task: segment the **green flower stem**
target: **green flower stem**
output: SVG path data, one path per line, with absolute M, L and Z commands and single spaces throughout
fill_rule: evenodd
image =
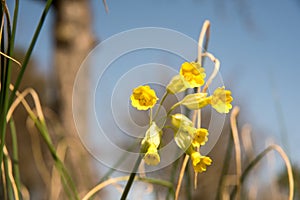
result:
M 150 111 L 150 115 L 149 119 L 150 117 L 149 126 L 151 126 L 153 118 L 152 119 L 153 115 L 153 109 L 151 107 L 149 113 Z
M 162 106 L 162 105 L 164 102 L 166 98 L 170 93 L 166 91 L 163 96 L 161 101 L 160 102 L 159 106 L 156 112 L 155 111 L 155 115 L 153 119 L 154 120 L 155 120 Z
M 178 102 L 171 107 L 170 109 L 167 113 L 167 118 L 169 116 L 174 109 L 181 105 L 182 102 L 180 101 Z
M 18 191 L 19 197 L 21 197 L 21 184 L 20 177 L 19 166 L 18 151 L 18 147 L 16 131 L 14 120 L 11 118 L 10 122 L 10 126 L 12 141 L 12 155 L 13 173 L 14 177 Z
M 126 200 L 126 198 L 129 192 L 133 182 L 136 175 L 136 173 L 141 162 L 142 158 L 142 154 L 139 154 L 139 156 L 131 173 L 129 179 L 127 183 L 120 199 L 121 200 Z
M 169 188 L 174 194 L 174 190 L 173 185 L 171 182 L 159 179 L 152 178 L 146 177 L 137 177 L 137 180 L 149 183 L 163 186 Z

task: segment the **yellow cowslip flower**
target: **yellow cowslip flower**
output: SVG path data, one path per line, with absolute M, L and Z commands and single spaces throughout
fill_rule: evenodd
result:
M 185 97 L 181 102 L 180 104 L 185 106 L 189 109 L 191 110 L 195 110 L 200 109 L 206 106 L 210 103 L 210 97 L 207 97 L 207 93 L 193 93 L 195 94 L 190 94 L 186 96 Z
M 211 165 L 212 161 L 211 158 L 210 158 L 206 156 L 200 156 L 200 161 L 195 165 L 193 165 L 194 171 L 200 173 L 206 171 L 207 166 Z
M 193 88 L 202 86 L 204 83 L 205 82 L 204 79 L 206 77 L 205 70 L 203 67 L 201 67 L 199 63 L 193 62 L 184 62 L 181 67 L 180 71 L 180 75 L 184 77 L 185 81 L 189 83 L 189 88 Z
M 215 109 L 220 113 L 228 113 L 229 111 L 232 107 L 231 103 L 233 99 L 231 95 L 231 91 L 229 90 L 225 90 L 225 88 L 224 87 L 220 87 L 216 89 L 211 97 L 210 102 L 211 106 Z
M 161 128 L 160 130 L 154 121 L 151 125 L 146 132 L 145 136 L 141 143 L 141 153 L 145 153 L 144 158 L 146 164 L 151 165 L 157 165 L 160 161 L 160 157 L 158 153 L 158 149 L 161 141 L 161 133 L 162 135 Z
M 154 166 L 160 163 L 160 157 L 158 153 L 157 148 L 154 144 L 150 144 L 150 145 L 144 157 L 144 160 L 147 165 L 151 165 Z
M 194 147 L 200 147 L 200 145 L 204 145 L 208 140 L 208 130 L 204 128 L 197 128 L 199 129 L 195 129 L 194 136 L 192 143 Z
M 155 122 L 152 122 L 151 126 L 148 129 L 145 134 L 145 136 L 142 141 L 141 144 L 141 152 L 145 152 L 149 147 L 149 145 L 153 144 L 156 148 L 158 148 L 160 144 L 161 140 L 162 131 L 161 130 L 156 124 Z
M 212 161 L 209 157 L 205 156 L 202 156 L 199 152 L 194 150 L 192 146 L 185 152 L 191 157 L 193 167 L 195 171 L 196 172 L 200 173 L 204 171 L 206 171 L 207 166 L 211 165 Z
M 200 153 L 194 150 L 192 150 L 192 152 L 190 156 L 191 156 L 191 158 L 193 166 L 195 166 L 200 162 L 201 158 L 201 157 Z
M 156 103 L 158 99 L 154 90 L 150 88 L 151 87 L 147 85 L 145 86 L 140 86 L 134 89 L 132 94 L 130 98 L 132 103 L 133 104 L 131 105 L 139 110 L 146 110 L 153 107 Z

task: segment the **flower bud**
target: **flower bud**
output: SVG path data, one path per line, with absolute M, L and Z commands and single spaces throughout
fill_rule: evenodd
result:
M 176 77 L 175 75 L 167 86 L 166 88 L 168 93 L 175 94 L 181 92 L 187 89 L 188 88 L 187 84 L 184 79 L 181 75 L 176 75 Z
M 193 93 L 195 94 L 190 94 L 185 97 L 181 102 L 181 105 L 183 105 L 187 107 L 188 109 L 193 110 L 201 109 L 202 108 L 209 104 L 210 100 L 209 101 L 209 97 L 207 97 L 207 93 Z

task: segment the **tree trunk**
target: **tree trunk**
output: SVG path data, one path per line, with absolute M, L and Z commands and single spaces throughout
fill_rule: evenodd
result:
M 82 192 L 90 187 L 92 174 L 90 168 L 90 158 L 86 150 L 80 142 L 76 129 L 73 118 L 72 109 L 72 98 L 73 86 L 76 74 L 82 62 L 93 46 L 94 41 L 94 37 L 91 30 L 91 17 L 90 0 L 58 0 L 56 3 L 55 37 L 54 62 L 56 73 L 57 73 L 60 111 L 60 115 L 65 131 L 65 138 L 71 138 L 75 141 L 76 147 L 72 144 L 69 143 L 72 155 L 68 155 L 67 160 L 67 166 L 72 172 L 72 176 L 79 191 Z M 82 120 L 77 126 L 81 126 L 88 134 L 87 117 L 88 108 L 87 103 L 83 103 L 81 106 L 82 111 L 81 114 Z M 80 83 L 85 85 L 85 90 L 79 91 L 82 95 L 79 95 L 84 98 L 82 102 L 87 102 L 88 86 L 88 74 L 86 74 L 86 78 Z

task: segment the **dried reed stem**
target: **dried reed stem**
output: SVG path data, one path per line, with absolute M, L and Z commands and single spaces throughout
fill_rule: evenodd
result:
M 103 0 L 103 2 L 105 9 L 106 13 L 110 12 L 109 11 L 108 4 L 107 6 L 107 1 L 105 0 Z
M 189 155 L 186 154 L 183 162 L 179 176 L 179 177 L 176 189 L 175 196 L 175 200 L 178 200 L 179 196 L 179 194 L 183 178 L 185 170 L 186 167 L 189 159 Z
M 208 43 L 210 34 L 210 22 L 209 20 L 205 20 L 204 25 L 203 23 L 202 29 L 199 36 L 198 45 L 198 57 L 197 61 L 201 66 L 202 62 L 203 45 L 203 44 L 205 36 L 206 36 L 205 44 L 205 48 L 207 48 Z
M 240 199 L 241 191 L 241 185 L 240 178 L 242 173 L 241 160 L 241 151 L 239 138 L 238 134 L 237 123 L 236 119 L 240 109 L 238 108 L 240 107 L 235 106 L 232 111 L 230 118 L 231 127 L 233 139 L 235 147 L 236 161 L 236 171 L 237 189 L 237 199 Z
M 0 51 L 0 54 L 7 58 L 11 60 L 21 67 L 21 63 L 15 59 L 11 57 Z
M 57 186 L 62 184 L 61 183 L 61 182 L 58 171 L 55 167 L 54 165 L 52 169 L 51 179 L 50 194 L 50 198 L 48 199 L 59 199 L 59 196 L 61 189 L 62 188 Z M 62 160 L 64 160 L 66 155 L 66 150 L 67 152 L 68 146 L 71 144 L 67 144 L 63 139 L 57 146 L 56 150 L 58 157 Z
M 236 185 L 236 175 L 224 175 L 224 180 L 222 184 L 221 191 L 222 198 L 220 199 L 225 200 L 230 200 L 230 186 Z
M 33 114 L 33 112 L 32 110 L 25 99 L 25 97 L 29 94 L 30 94 L 34 101 L 35 107 L 39 118 L 42 122 L 46 122 L 45 121 L 38 95 L 35 91 L 35 90 L 31 88 L 27 88 L 21 93 L 17 91 L 16 93 L 17 97 L 16 99 L 11 106 L 7 114 L 7 121 L 9 120 L 17 106 L 22 102 L 22 103 L 29 114 Z M 14 87 L 11 83 L 10 85 L 10 89 L 13 90 L 14 88 Z
M 247 160 L 253 160 L 254 158 L 254 149 L 252 140 L 251 135 L 251 126 L 248 124 L 244 124 L 241 131 L 241 139 L 243 146 L 245 150 L 245 153 L 247 157 Z M 255 175 L 253 178 L 253 185 L 252 183 L 248 191 L 249 199 L 252 200 L 257 199 L 257 195 L 258 189 L 257 185 L 258 185 L 257 177 Z M 252 169 L 255 170 L 255 169 L 256 168 Z
M 3 151 L 4 155 L 7 157 L 8 165 L 8 172 L 7 172 L 11 183 L 14 195 L 14 198 L 17 200 L 19 200 L 19 196 L 18 191 L 15 180 L 13 175 L 12 168 L 11 159 L 10 159 L 8 151 L 5 145 L 4 144 Z M 5 178 L 4 166 L 2 166 L 2 172 L 3 182 L 4 184 L 2 185 L 5 185 L 5 180 L 4 176 Z M 2 164 L 3 165 L 4 165 L 3 161 Z
M 279 145 L 273 144 L 274 145 L 270 145 L 270 147 L 277 151 L 280 155 L 284 161 L 287 168 L 288 177 L 289 183 L 289 200 L 293 200 L 294 192 L 294 182 L 292 168 L 290 161 L 286 153 L 285 152 Z
M 202 92 L 204 92 L 204 94 L 207 90 L 209 86 L 212 82 L 214 78 L 215 78 L 219 71 L 220 67 L 220 62 L 216 57 L 215 59 L 214 55 L 208 52 L 206 52 L 202 55 L 208 57 L 211 61 L 215 63 L 214 71 L 212 73 L 206 82 L 205 86 L 203 88 Z
M 121 177 L 111 178 L 97 185 L 93 188 L 84 196 L 82 200 L 87 200 L 94 195 L 94 194 L 102 189 L 107 186 L 111 184 L 116 183 L 121 181 L 125 181 L 129 179 L 129 176 L 123 176 Z
M 291 164 L 287 155 L 281 147 L 275 144 L 272 144 L 257 156 L 255 158 L 245 169 L 240 179 L 240 182 L 243 183 L 249 173 L 256 164 L 268 153 L 272 150 L 274 150 L 278 152 L 283 159 L 285 163 L 287 169 L 289 184 L 289 200 L 293 200 L 294 192 L 294 182 L 292 168 Z M 237 191 L 237 187 L 236 189 L 235 187 L 231 194 L 232 199 L 233 198 Z
M 202 67 L 203 62 L 202 57 L 204 48 L 203 50 L 203 47 L 204 40 L 205 38 L 205 43 L 204 47 L 206 51 L 208 45 L 210 33 L 210 22 L 209 20 L 205 20 L 200 33 L 198 41 L 198 54 L 197 61 Z M 195 123 L 196 125 L 196 127 L 199 128 L 201 127 L 201 111 L 200 109 L 196 111 L 194 111 L 192 119 L 194 125 Z M 197 186 L 197 180 L 198 174 L 199 173 L 195 172 L 194 181 L 194 187 L 196 190 Z M 201 91 L 201 87 L 200 86 L 197 90 L 197 92 L 199 92 Z M 197 120 L 197 125 L 196 122 L 196 118 Z

